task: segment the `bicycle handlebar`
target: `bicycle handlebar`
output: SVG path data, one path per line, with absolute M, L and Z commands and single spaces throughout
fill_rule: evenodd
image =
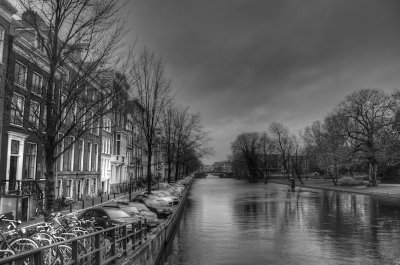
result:
M 14 225 L 18 225 L 21 224 L 21 220 L 15 220 L 7 219 L 5 215 L 1 214 L 0 217 L 0 221 L 2 221 L 10 223 Z

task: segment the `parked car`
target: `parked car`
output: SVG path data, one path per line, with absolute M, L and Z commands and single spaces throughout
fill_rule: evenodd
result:
M 159 221 L 156 213 L 152 212 L 145 204 L 137 202 L 129 202 L 128 205 L 131 206 L 135 207 L 139 212 L 146 220 L 146 223 L 149 228 L 154 227 L 158 225 L 159 223 Z
M 132 216 L 137 216 L 143 220 L 145 220 L 148 228 L 156 227 L 159 223 L 158 219 L 157 214 L 149 210 L 145 205 L 145 204 L 137 202 L 131 202 L 124 200 L 119 200 L 114 202 L 117 204 L 112 204 L 112 206 L 117 207 L 126 212 Z
M 182 196 L 183 193 L 185 189 L 185 187 L 180 185 L 177 185 L 172 188 L 167 190 L 168 191 L 172 194 L 178 196 Z
M 94 219 L 94 225 L 106 229 L 120 224 L 134 222 L 139 222 L 138 218 L 132 217 L 128 214 L 120 209 L 116 208 L 108 207 L 93 207 L 95 208 L 86 209 L 79 213 L 78 218 L 79 219 L 89 220 Z M 128 225 L 127 228 L 128 230 L 132 230 L 132 225 Z
M 139 202 L 145 204 L 146 207 L 153 212 L 156 213 L 158 218 L 162 217 L 166 217 L 171 214 L 173 210 L 172 209 L 166 202 L 160 199 L 157 199 L 157 197 L 153 195 L 154 196 L 143 194 L 139 194 L 132 199 L 132 202 Z
M 149 194 L 147 192 L 143 192 L 144 195 L 148 196 L 148 198 L 160 199 L 164 201 L 169 205 L 173 205 L 174 204 L 173 199 L 167 196 L 162 195 L 160 194 L 156 194 L 153 192 Z
M 115 208 L 120 209 L 127 213 L 128 214 L 132 217 L 134 217 L 138 219 L 139 220 L 143 219 L 143 218 L 140 214 L 139 210 L 136 207 L 119 203 L 113 203 L 109 204 L 103 205 L 103 207 L 108 208 Z
M 165 190 L 156 190 L 152 191 L 152 194 L 156 194 L 154 195 L 161 197 L 170 198 L 175 206 L 177 204 L 179 203 L 179 197 L 177 196 L 172 195 L 171 193 Z

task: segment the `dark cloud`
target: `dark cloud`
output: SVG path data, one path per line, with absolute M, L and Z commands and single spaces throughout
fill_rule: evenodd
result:
M 208 0 L 196 1 L 180 0 L 156 1 L 131 1 L 131 13 L 132 37 L 137 37 L 140 45 L 146 45 L 164 58 L 175 89 L 179 91 L 179 98 L 183 104 L 190 105 L 193 111 L 201 112 L 205 126 L 214 138 L 217 150 L 215 160 L 222 160 L 229 151 L 230 142 L 242 131 L 254 131 L 266 129 L 268 123 L 275 120 L 285 123 L 295 132 L 316 119 L 320 119 L 352 89 L 364 87 L 379 87 L 393 89 L 400 80 L 396 71 L 400 63 L 400 15 L 400 0 L 311 0 L 305 1 L 283 0 L 268 1 L 262 0 Z

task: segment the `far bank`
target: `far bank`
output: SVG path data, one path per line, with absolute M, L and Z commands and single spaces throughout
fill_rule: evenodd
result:
M 400 184 L 378 184 L 378 186 L 369 187 L 365 185 L 347 186 L 334 186 L 333 182 L 329 179 L 325 180 L 321 179 L 303 179 L 304 185 L 302 185 L 296 178 L 296 187 L 303 187 L 319 189 L 351 193 L 367 195 L 374 196 L 382 196 L 400 199 Z M 281 184 L 290 185 L 289 179 L 283 179 L 273 178 L 268 180 L 269 183 L 274 183 Z

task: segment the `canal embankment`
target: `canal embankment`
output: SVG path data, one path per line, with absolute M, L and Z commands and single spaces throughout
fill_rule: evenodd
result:
M 400 184 L 387 184 L 381 183 L 376 186 L 369 187 L 365 184 L 361 185 L 349 186 L 335 186 L 330 179 L 322 180 L 324 179 L 312 179 L 303 179 L 304 184 L 301 184 L 297 178 L 296 181 L 296 187 L 301 187 L 319 189 L 341 192 L 374 196 L 395 198 L 400 200 Z M 290 186 L 289 179 L 271 179 L 267 182 L 288 185 Z
M 148 233 L 147 238 L 143 245 L 132 251 L 125 258 L 121 260 L 116 264 L 121 265 L 156 265 L 165 253 L 168 244 L 172 239 L 177 226 L 179 223 L 184 210 L 187 199 L 187 197 L 194 179 L 192 179 L 189 184 L 186 188 L 182 196 L 180 201 L 176 207 L 171 215 L 155 229 Z

